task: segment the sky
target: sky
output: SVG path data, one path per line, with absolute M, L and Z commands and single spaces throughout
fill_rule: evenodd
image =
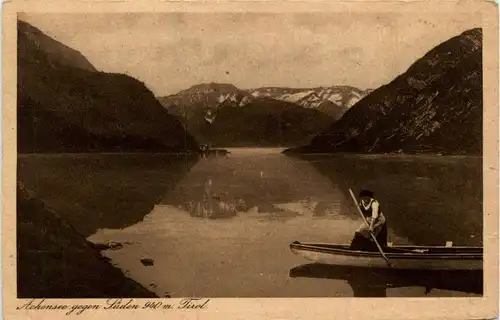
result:
M 328 12 L 328 13 L 120 13 L 19 14 L 19 19 L 30 23 L 49 36 L 82 53 L 97 69 L 107 72 L 125 73 L 140 80 L 158 96 L 173 94 L 197 84 L 210 82 L 231 83 L 242 89 L 271 86 L 305 88 L 321 86 L 348 85 L 364 89 L 374 89 L 389 82 L 398 75 L 406 71 L 412 63 L 438 44 L 469 29 L 481 26 L 481 16 L 469 14 L 445 15 L 417 13 L 345 13 Z

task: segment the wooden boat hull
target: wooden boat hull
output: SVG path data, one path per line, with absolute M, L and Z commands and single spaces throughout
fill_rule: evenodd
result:
M 483 251 L 482 247 L 454 247 L 432 246 L 393 246 L 384 250 L 385 254 L 391 263 L 391 267 L 395 269 L 420 270 L 483 270 Z M 315 243 L 305 243 L 295 242 L 290 245 L 291 251 L 295 254 L 301 256 L 310 261 L 317 263 L 345 266 L 375 268 L 388 268 L 387 262 L 378 251 L 373 252 L 363 251 L 349 250 L 349 245 L 338 245 Z

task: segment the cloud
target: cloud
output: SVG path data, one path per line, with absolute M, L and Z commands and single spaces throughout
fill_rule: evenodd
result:
M 173 93 L 198 83 L 211 81 L 230 82 L 242 88 L 265 86 L 284 86 L 295 87 L 346 84 L 364 88 L 374 88 L 386 83 L 405 70 L 417 59 L 438 44 L 466 30 L 480 25 L 480 16 L 470 14 L 452 15 L 418 13 L 392 14 L 342 13 L 263 14 L 259 13 L 131 13 L 67 14 L 24 14 L 22 18 L 63 43 L 81 52 L 100 70 L 127 73 L 143 81 L 158 95 Z

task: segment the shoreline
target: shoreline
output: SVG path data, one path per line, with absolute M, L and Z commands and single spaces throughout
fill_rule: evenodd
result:
M 311 264 L 307 260 L 292 254 L 287 248 L 293 240 L 276 235 L 283 232 L 271 233 L 270 247 L 274 254 L 282 255 L 279 263 L 266 263 L 262 270 L 267 270 L 264 275 L 277 281 L 278 290 L 264 281 L 259 281 L 260 263 L 254 263 L 257 259 L 231 264 L 221 263 L 218 254 L 205 254 L 206 250 L 195 245 L 184 246 L 187 235 L 179 231 L 189 218 L 187 212 L 170 205 L 157 207 L 142 225 L 131 226 L 128 230 L 111 230 L 94 234 L 89 241 L 96 243 L 104 243 L 112 241 L 129 241 L 128 245 L 118 249 L 106 251 L 105 255 L 114 261 L 124 272 L 128 272 L 137 281 L 146 285 L 150 283 L 160 291 L 167 289 L 172 290 L 172 299 L 184 296 L 186 291 L 195 292 L 200 295 L 209 295 L 215 297 L 266 297 L 285 298 L 302 297 L 303 291 L 302 284 L 298 282 L 290 283 L 286 282 L 286 269 L 290 268 L 290 276 L 298 268 L 306 267 Z M 210 278 L 211 273 L 205 274 L 205 280 L 210 284 L 198 285 L 195 280 L 184 278 L 188 285 L 157 273 L 169 266 L 173 274 L 184 274 L 182 270 L 189 269 L 187 261 L 171 264 L 170 260 L 164 257 L 165 246 L 158 249 L 158 242 L 164 232 L 161 225 L 176 226 L 176 232 L 168 237 L 177 238 L 174 243 L 170 240 L 161 240 L 171 246 L 169 252 L 174 256 L 182 252 L 199 255 L 200 259 L 192 264 L 205 266 L 212 272 L 223 272 L 228 280 L 246 278 L 256 280 L 252 290 L 241 292 L 229 285 L 218 286 L 215 290 Z M 234 251 L 226 248 L 241 243 L 238 237 L 239 231 L 234 232 L 232 236 L 228 235 L 224 241 L 227 245 L 221 245 L 215 238 L 226 230 L 240 227 L 249 223 L 256 232 L 248 243 L 248 251 L 254 253 L 259 250 L 259 245 L 254 243 L 263 243 L 270 240 L 257 236 L 275 228 L 280 222 L 260 222 L 254 217 L 246 217 L 241 215 L 236 223 L 231 224 L 223 222 L 194 220 L 190 226 L 191 232 L 208 227 L 216 230 L 203 235 L 194 242 L 203 243 L 208 247 L 215 246 L 220 250 L 227 261 L 237 261 Z M 345 223 L 352 224 L 349 228 L 341 228 L 337 234 L 339 238 L 338 242 L 352 231 L 357 227 L 357 221 L 325 219 L 324 218 L 307 220 L 300 219 L 285 225 L 290 231 L 306 221 L 322 226 L 320 230 L 333 230 L 325 226 L 325 222 L 330 223 L 330 227 Z M 444 294 L 451 297 L 457 294 L 472 296 L 480 293 L 462 288 L 453 288 L 442 286 L 438 280 L 434 281 L 426 278 L 421 280 L 425 283 L 434 284 L 434 290 L 452 291 Z M 335 290 L 344 297 L 356 297 L 355 289 L 365 294 L 371 287 L 359 288 L 359 284 L 351 287 L 330 281 L 330 290 Z M 155 269 L 146 269 L 133 261 L 142 256 L 140 252 L 148 252 L 148 257 L 155 261 Z M 306 284 L 305 294 L 324 297 L 333 297 L 328 291 L 317 290 L 313 282 Z M 401 277 L 400 288 L 416 287 L 421 291 L 424 286 L 422 282 Z M 332 280 L 345 280 L 341 273 L 334 272 L 329 275 Z M 322 265 L 334 271 L 343 268 L 333 265 Z M 148 230 L 149 234 L 145 239 L 137 230 Z M 308 238 L 307 232 L 292 238 Z M 414 293 L 404 297 L 422 297 L 422 294 Z M 306 274 L 305 278 L 315 278 L 314 273 Z M 371 273 L 370 269 L 358 269 L 362 272 Z M 422 271 L 408 271 L 409 274 L 417 274 Z M 433 271 L 429 271 L 424 274 L 430 275 L 437 274 Z M 170 216 L 164 213 L 172 209 Z M 256 271 L 247 273 L 247 268 Z M 389 285 L 386 290 L 395 288 Z M 160 226 L 159 230 L 152 226 Z M 283 234 L 291 234 L 286 230 Z M 326 236 L 327 232 L 320 232 Z M 125 258 L 131 256 L 135 259 Z M 239 256 L 243 260 L 247 258 Z
M 100 248 L 89 241 L 55 211 L 48 207 L 31 192 L 18 182 L 17 188 L 18 222 L 17 241 L 19 245 L 17 249 L 17 294 L 18 298 L 104 298 L 123 297 L 146 298 L 159 298 L 156 294 L 125 274 L 122 269 L 112 264 L 110 259 L 103 256 Z
M 267 222 L 257 222 L 255 226 L 244 223 L 229 223 L 229 220 L 209 221 L 202 221 L 190 218 L 188 213 L 179 219 L 167 214 L 168 208 L 161 205 L 169 203 L 175 205 L 185 199 L 181 196 L 186 192 L 186 200 L 191 198 L 191 188 L 201 188 L 206 172 L 224 172 L 223 177 L 232 177 L 231 171 L 224 168 L 233 168 L 231 161 L 221 158 L 219 162 L 206 161 L 200 162 L 200 166 L 185 180 L 182 179 L 176 192 L 177 181 L 186 174 L 183 170 L 189 170 L 184 163 L 184 157 L 180 157 L 171 161 L 163 161 L 168 157 L 152 156 L 153 160 L 150 164 L 144 161 L 149 155 L 128 156 L 120 157 L 120 155 L 102 156 L 106 160 L 102 162 L 93 162 L 99 155 L 94 154 L 87 160 L 85 156 L 74 161 L 70 158 L 68 164 L 83 163 L 81 167 L 73 165 L 68 166 L 64 170 L 64 157 L 58 158 L 41 158 L 33 157 L 31 161 L 26 161 L 26 167 L 21 166 L 23 172 L 29 177 L 33 178 L 34 182 L 46 180 L 46 184 L 32 184 L 38 187 L 41 193 L 37 196 L 51 206 L 56 208 L 56 212 L 63 215 L 64 220 L 80 229 L 91 222 L 100 229 L 116 229 L 102 232 L 110 236 L 109 241 L 101 242 L 95 246 L 101 256 L 113 259 L 112 264 L 116 265 L 122 271 L 119 276 L 113 276 L 110 283 L 100 283 L 95 281 L 101 276 L 92 275 L 86 276 L 85 257 L 90 258 L 83 252 L 72 253 L 63 251 L 64 254 L 73 255 L 65 260 L 74 259 L 72 265 L 74 269 L 68 271 L 85 279 L 95 279 L 92 283 L 93 289 L 100 286 L 107 286 L 123 282 L 124 273 L 151 291 L 160 296 L 167 294 L 174 297 L 179 295 L 179 290 L 185 290 L 186 286 L 198 289 L 192 276 L 189 271 L 192 265 L 200 265 L 196 272 L 208 272 L 204 266 L 212 266 L 211 274 L 225 274 L 234 271 L 234 275 L 227 279 L 240 279 L 239 270 L 246 277 L 255 277 L 255 280 L 260 281 L 260 265 L 254 266 L 256 272 L 247 272 L 247 262 L 252 262 L 252 256 L 257 258 L 266 256 L 260 251 L 262 246 L 254 245 L 261 242 L 265 244 L 270 235 L 274 235 L 275 252 L 279 254 L 283 253 L 282 258 L 289 259 L 288 254 L 282 250 L 291 240 L 324 237 L 318 241 L 343 241 L 350 238 L 357 225 L 349 225 L 345 228 L 336 230 L 340 223 L 336 222 L 331 228 L 325 225 L 325 220 L 312 218 L 306 221 L 301 218 L 285 219 L 275 222 L 279 224 L 267 226 Z M 251 208 L 254 208 L 252 201 L 262 204 L 263 211 L 250 209 L 249 215 L 259 215 L 267 213 L 273 222 L 278 215 L 274 216 L 274 211 L 269 211 L 270 206 L 265 201 L 279 204 L 284 203 L 288 205 L 291 200 L 294 204 L 296 199 L 301 199 L 311 192 L 317 195 L 319 199 L 311 199 L 314 203 L 320 201 L 329 203 L 336 199 L 335 209 L 342 213 L 348 209 L 345 205 L 349 206 L 350 202 L 342 204 L 345 200 L 341 192 L 349 187 L 364 184 L 368 181 L 375 181 L 381 177 L 369 169 L 358 178 L 351 173 L 360 171 L 364 168 L 372 168 L 371 164 L 382 165 L 382 171 L 387 167 L 386 174 L 393 175 L 391 179 L 386 181 L 404 182 L 406 178 L 397 179 L 405 170 L 411 162 L 401 161 L 401 155 L 391 160 L 377 162 L 372 160 L 361 159 L 358 154 L 347 153 L 344 159 L 330 161 L 327 157 L 322 159 L 314 155 L 318 161 L 311 160 L 315 163 L 313 168 L 299 158 L 287 158 L 274 150 L 259 149 L 255 152 L 245 150 L 233 158 L 234 164 L 238 164 L 238 169 L 250 171 L 250 175 L 243 174 L 240 179 L 237 175 L 234 181 L 224 179 L 225 183 L 232 184 L 240 189 L 234 191 L 235 197 L 241 191 Z M 90 220 L 88 212 L 97 213 L 93 206 L 90 211 L 83 211 L 79 218 L 74 214 L 78 213 L 67 208 L 80 208 L 70 199 L 88 199 L 81 203 L 100 204 L 114 203 L 113 205 L 99 207 L 104 219 L 110 218 L 116 214 L 118 220 L 107 220 L 98 219 L 94 221 Z M 437 205 L 443 205 L 441 210 L 436 210 L 436 222 L 422 223 L 416 223 L 411 229 L 429 230 L 430 242 L 438 242 L 443 244 L 438 235 L 442 234 L 444 230 L 433 231 L 433 226 L 442 225 L 441 212 L 450 209 L 443 203 Z M 390 225 L 396 230 L 401 230 L 405 233 L 409 230 L 405 225 L 405 220 L 423 220 L 414 218 L 422 217 L 421 213 L 430 214 L 424 209 L 414 214 L 413 209 L 403 217 L 396 213 L 391 219 Z M 379 194 L 387 194 L 386 199 L 381 199 L 391 212 L 390 207 L 397 208 L 400 202 L 406 199 L 395 192 L 394 185 L 384 184 Z M 179 245 L 183 246 L 186 241 L 190 244 L 183 248 L 180 254 L 187 255 L 194 255 L 200 259 L 197 263 L 192 263 L 189 257 L 183 261 L 172 263 L 171 258 L 164 256 L 165 252 L 174 252 Z M 49 270 L 61 268 L 60 262 L 55 262 L 53 257 L 42 254 L 28 256 L 28 262 L 32 261 L 38 265 L 44 263 L 49 266 Z M 137 204 L 139 200 L 144 202 L 139 209 L 152 213 L 148 208 L 153 207 L 152 211 L 157 213 L 153 222 L 151 216 L 147 214 L 135 223 L 129 223 L 123 224 L 123 217 L 128 217 L 135 214 L 137 209 Z M 250 241 L 248 254 L 243 257 L 235 253 L 233 249 L 236 245 L 242 245 L 240 235 L 244 234 L 248 240 L 249 230 L 253 230 L 252 241 Z M 260 183 L 259 170 L 253 172 L 260 164 L 265 172 L 263 176 L 271 182 L 264 190 L 270 191 L 271 197 L 262 197 L 262 193 L 258 187 Z M 427 190 L 432 190 L 434 186 L 430 180 L 415 180 L 414 183 L 419 185 L 414 189 L 407 190 L 424 190 L 424 198 L 428 196 Z M 295 191 L 281 199 L 281 193 L 287 189 L 281 189 L 281 185 L 296 185 L 300 180 L 306 183 L 300 183 L 302 190 Z M 426 177 L 434 171 L 428 172 L 423 169 L 419 171 L 421 162 L 426 167 L 426 162 L 416 157 L 418 166 L 409 171 L 418 176 Z M 137 224 L 143 227 L 138 228 L 142 233 L 132 232 L 133 236 L 143 237 L 135 240 L 120 236 L 114 237 L 113 234 L 120 235 L 118 229 L 123 229 L 124 235 L 134 229 Z M 165 167 L 175 163 L 182 163 L 178 165 L 183 168 L 179 173 L 171 172 L 172 178 L 165 177 Z M 282 278 L 281 266 L 275 266 L 273 262 L 268 265 L 268 271 L 277 279 Z M 471 240 L 469 230 L 457 234 L 460 238 L 456 244 L 466 240 L 477 243 L 478 235 L 474 234 L 475 238 Z M 466 160 L 464 166 L 461 159 L 455 162 L 451 161 L 452 165 L 458 164 L 457 169 L 472 166 L 477 166 L 479 162 Z M 263 281 L 260 285 L 272 294 L 281 294 L 276 286 L 266 284 Z M 218 238 L 222 233 L 235 243 L 216 240 L 213 244 L 207 241 L 207 237 Z M 172 283 L 168 281 L 176 281 L 171 275 L 184 275 L 183 278 L 193 283 Z M 250 260 L 240 264 L 238 272 L 229 261 L 236 261 L 241 258 Z M 214 292 L 210 283 L 203 283 L 199 289 L 209 293 Z M 79 184 L 74 184 L 74 176 L 77 168 L 80 176 L 88 177 L 88 179 L 82 179 Z M 355 158 L 360 159 L 360 164 L 355 171 L 348 171 Z M 202 234 L 202 238 L 192 244 L 192 235 L 186 236 L 186 232 L 197 235 Z M 290 296 L 301 290 L 300 285 L 292 284 Z M 111 264 L 104 258 L 100 258 L 102 267 L 96 266 L 95 270 L 103 270 L 105 264 Z M 23 237 L 33 237 L 31 229 L 23 229 Z M 314 284 L 311 282 L 307 284 L 311 293 L 316 294 L 320 293 L 314 288 Z M 69 233 L 58 235 L 58 242 L 65 242 Z M 253 156 L 257 158 L 262 156 L 261 162 L 247 161 L 240 161 L 241 159 L 248 160 Z M 156 229 L 156 234 L 161 235 L 161 247 L 157 246 L 159 242 L 151 231 Z M 225 255 L 214 254 L 209 250 L 217 248 L 225 252 Z M 173 188 L 174 192 L 165 198 L 167 184 Z M 131 263 L 131 268 L 123 267 L 117 262 L 121 259 L 127 263 Z M 296 200 L 307 210 L 315 210 L 306 203 Z M 50 223 L 50 231 L 53 235 L 59 228 Z M 410 229 L 409 239 L 414 236 L 419 237 L 419 231 L 414 232 Z M 55 202 L 62 194 L 68 203 Z M 278 246 L 282 237 L 290 237 L 282 246 Z M 107 210 L 118 208 L 117 203 L 122 203 L 121 209 L 115 212 Z M 314 205 L 320 211 L 327 212 L 326 207 Z M 132 267 L 140 271 L 138 277 L 131 271 Z M 47 180 L 55 174 L 59 172 L 57 180 Z M 259 287 L 255 287 L 251 294 L 258 294 Z M 25 262 L 25 268 L 30 272 L 30 264 Z M 103 194 L 95 199 L 88 195 Z M 50 184 L 52 192 L 44 193 Z M 283 233 L 283 228 L 288 226 L 290 231 Z M 228 287 L 225 292 L 231 292 L 236 289 Z M 292 174 L 297 174 L 294 178 L 296 182 L 290 180 Z M 253 194 L 247 194 L 247 189 L 253 189 Z M 377 155 L 369 154 L 368 159 L 377 157 Z M 162 282 L 154 277 L 165 278 L 162 286 Z M 399 167 L 393 165 L 398 162 L 404 163 Z M 278 201 L 273 199 L 277 194 L 280 194 Z M 127 214 L 123 213 L 127 208 L 132 210 Z M 330 290 L 337 290 L 336 283 Z M 97 168 L 100 174 L 93 176 Z M 198 248 L 201 242 L 206 248 Z M 37 243 L 32 241 L 31 245 L 36 247 Z M 261 239 L 260 236 L 267 233 L 267 236 Z M 86 238 L 88 242 L 93 243 L 92 239 Z M 437 167 L 441 167 L 443 163 L 439 162 Z M 32 290 L 36 290 L 35 286 L 31 285 Z M 264 219 L 267 220 L 267 215 L 263 215 Z M 413 157 L 404 157 L 410 159 L 416 159 Z M 308 228 L 302 228 L 307 223 Z M 296 264 L 291 259 L 290 264 Z M 457 216 L 459 221 L 464 219 Z M 41 248 L 48 248 L 42 244 Z M 134 209 L 130 204 L 136 205 Z M 150 227 L 144 228 L 148 223 Z M 165 276 L 170 278 L 167 282 Z M 157 249 L 159 254 L 154 254 Z M 170 253 L 170 257 L 176 254 Z M 108 224 L 105 228 L 103 223 Z M 92 236 L 95 232 L 87 235 Z M 448 176 L 444 176 L 448 181 Z M 145 195 L 149 199 L 144 199 Z M 104 273 L 106 278 L 108 273 Z
M 196 156 L 202 153 L 194 150 L 193 152 L 51 152 L 29 153 L 17 153 L 17 157 L 38 156 L 82 156 L 103 155 L 154 155 L 163 155 Z
M 289 152 L 285 147 L 221 147 L 212 150 L 220 151 L 243 150 L 283 150 L 279 153 L 286 155 L 293 156 L 312 156 L 345 157 L 354 157 L 377 158 L 385 157 L 388 158 L 404 158 L 413 157 L 428 158 L 432 157 L 447 158 L 471 158 L 482 159 L 484 155 L 478 154 L 451 154 L 429 153 L 376 153 L 354 152 L 320 152 L 316 153 L 312 152 Z M 201 154 L 204 152 L 193 151 L 195 152 L 53 152 L 31 153 L 17 153 L 18 158 L 33 156 L 48 156 L 81 156 L 104 155 L 149 155 L 153 156 L 158 155 L 196 156 Z
M 348 158 L 382 160 L 406 160 L 410 161 L 423 160 L 441 161 L 458 160 L 475 160 L 482 161 L 484 155 L 475 155 L 471 154 L 461 155 L 455 154 L 443 155 L 431 153 L 418 153 L 414 154 L 410 153 L 351 153 L 347 152 L 327 153 L 294 153 L 282 152 L 283 155 L 293 157 L 306 159 L 314 157 L 319 158 L 333 158 L 344 159 Z
M 483 154 L 472 153 L 456 152 L 441 151 L 437 150 L 423 151 L 410 151 L 412 150 L 406 152 L 402 151 L 380 152 L 372 152 L 342 151 L 319 151 L 315 152 L 312 150 L 303 148 L 305 147 L 294 147 L 290 148 L 286 148 L 283 152 L 283 154 L 292 155 L 363 155 L 386 156 L 421 156 L 458 157 L 483 157 Z

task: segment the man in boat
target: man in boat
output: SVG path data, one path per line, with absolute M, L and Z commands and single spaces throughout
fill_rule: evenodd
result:
M 383 214 L 379 202 L 374 197 L 374 192 L 367 190 L 362 190 L 359 195 L 360 199 L 358 206 L 368 222 L 369 226 L 363 221 L 362 225 L 356 230 L 355 234 L 350 247 L 353 250 L 359 250 L 374 251 L 378 250 L 370 234 L 373 233 L 373 234 L 382 248 L 387 247 L 387 228 L 385 216 Z

